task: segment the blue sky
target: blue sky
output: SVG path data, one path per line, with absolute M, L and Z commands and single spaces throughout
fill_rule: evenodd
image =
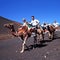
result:
M 40 23 L 46 22 L 49 23 L 53 23 L 54 19 L 55 20 L 60 23 L 60 0 L 0 0 L 0 16 L 2 16 L 9 19 L 14 20 L 18 22 L 22 22 L 22 19 L 25 18 L 26 18 L 29 23 L 31 20 L 31 16 L 34 15 L 36 19 L 37 19 L 41 22 Z

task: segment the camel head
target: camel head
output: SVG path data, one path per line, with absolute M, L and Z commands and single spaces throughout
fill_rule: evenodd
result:
M 11 32 L 15 32 L 14 25 L 13 23 L 7 23 L 9 24 L 4 24 L 4 28 L 5 27 L 11 30 Z

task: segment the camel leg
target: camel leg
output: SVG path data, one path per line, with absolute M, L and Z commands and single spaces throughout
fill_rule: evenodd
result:
M 22 37 L 17 37 L 22 41 L 24 41 L 20 38 Z
M 22 50 L 19 52 L 22 53 L 24 52 L 25 43 L 26 45 L 27 35 L 24 39 L 22 46 Z
M 40 40 L 42 40 L 43 36 L 42 38 L 42 34 L 40 34 Z
M 50 33 L 49 31 L 48 35 L 49 33 L 49 39 L 52 39 L 53 41 L 54 37 L 54 32 Z
M 37 36 L 38 35 L 34 36 L 34 44 L 33 47 L 34 45 L 33 49 L 36 48 L 37 40 Z
M 42 38 L 44 41 L 44 34 L 42 32 Z
M 51 37 L 52 40 L 54 40 L 54 32 L 52 32 Z
M 48 31 L 49 39 L 51 39 L 51 33 L 49 32 Z
M 42 43 L 40 42 L 44 41 L 44 35 L 42 31 L 41 31 L 39 35 L 39 42 Z
M 42 41 L 44 41 L 44 36 L 45 35 L 41 34 L 39 35 L 39 39 L 38 43 L 41 44 L 42 44 Z

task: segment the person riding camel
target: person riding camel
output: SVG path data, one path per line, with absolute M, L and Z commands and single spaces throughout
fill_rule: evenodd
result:
M 57 28 L 59 25 L 59 24 L 57 21 L 56 23 L 56 19 L 53 24 L 53 26 Z
M 48 25 L 44 22 L 42 25 L 42 27 L 44 31 L 45 32 L 47 28 Z
M 44 22 L 41 26 L 42 26 L 42 30 L 43 29 L 45 33 L 47 33 L 49 29 L 49 26 L 51 26 L 51 24 L 47 23 Z
M 40 22 L 36 19 L 34 18 L 36 17 L 32 16 L 32 20 L 30 24 L 33 25 L 31 26 L 36 28 L 37 28 L 37 27 L 39 23 Z
M 32 33 L 34 37 L 35 35 L 36 37 L 37 30 L 39 23 L 40 22 L 36 19 L 35 18 L 34 16 L 31 16 L 32 19 L 30 23 L 29 24 L 33 27 L 30 27 L 36 31 Z
M 58 26 L 59 28 L 59 23 L 57 21 L 56 23 L 56 19 L 53 24 L 53 25 L 57 32 L 57 29 L 59 29 Z
M 27 26 L 27 23 L 25 17 L 23 20 L 23 25 L 21 26 Z
M 21 26 L 18 30 L 24 29 L 24 27 L 28 27 L 25 17 L 23 20 L 23 25 L 19 25 Z

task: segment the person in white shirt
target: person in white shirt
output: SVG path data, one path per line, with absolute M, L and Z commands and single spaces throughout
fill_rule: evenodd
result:
M 39 21 L 38 20 L 33 17 L 35 16 L 32 16 L 32 20 L 30 24 L 34 27 L 38 27 L 36 26 L 39 25 Z
M 49 32 L 48 31 L 49 25 L 52 25 L 44 22 L 42 25 L 41 25 L 45 33 Z
M 23 19 L 23 26 L 27 26 L 27 24 L 26 19 Z
M 28 28 L 29 31 L 32 27 L 26 20 L 24 17 L 23 21 L 23 23 L 22 27 L 25 26 L 29 27 Z
M 42 26 L 42 27 L 44 31 L 47 27 L 49 25 L 44 22 L 41 26 Z
M 19 25 L 22 27 L 18 29 L 21 29 L 23 28 L 23 26 L 27 26 L 28 27 L 27 23 L 25 17 L 23 20 L 23 25 Z
M 56 19 L 53 24 L 53 25 L 56 30 L 57 32 L 59 28 L 59 24 L 60 23 L 56 22 Z
M 29 22 L 30 26 L 33 26 L 30 28 L 35 29 L 35 32 L 32 32 L 33 35 L 36 39 L 37 34 L 36 36 L 38 25 L 39 25 L 39 21 L 37 19 L 36 20 L 34 16 L 31 16 L 32 19 L 30 23 Z M 34 41 L 35 41 L 35 40 L 34 39 Z
M 57 23 L 56 21 L 56 19 L 53 24 L 54 27 L 58 27 L 59 25 L 58 21 Z

